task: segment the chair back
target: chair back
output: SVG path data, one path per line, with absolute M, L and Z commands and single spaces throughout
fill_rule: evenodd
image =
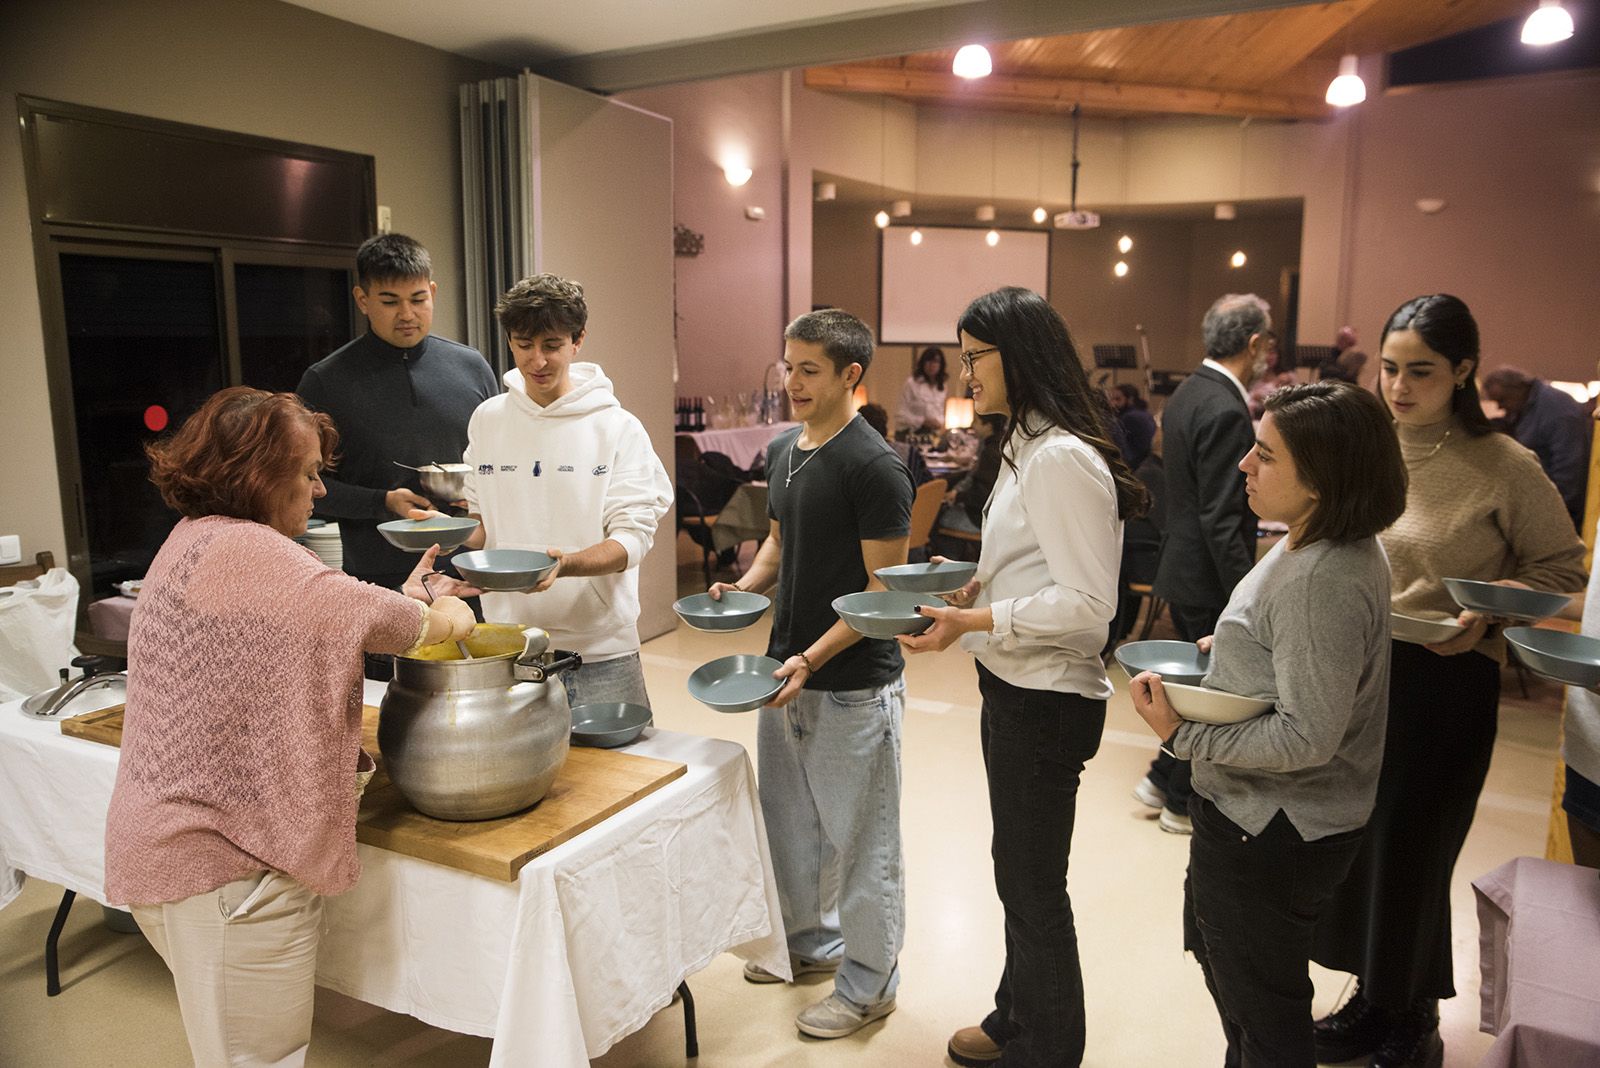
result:
M 55 566 L 52 552 L 42 551 L 36 554 L 35 564 L 27 565 L 22 564 L 0 567 L 0 587 L 13 585 L 21 581 L 40 578 Z
M 947 480 L 936 478 L 924 483 L 916 489 L 911 511 L 908 550 L 922 549 L 927 545 L 946 492 Z

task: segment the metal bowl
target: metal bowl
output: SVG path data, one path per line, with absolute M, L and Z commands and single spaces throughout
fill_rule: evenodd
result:
M 394 520 L 378 524 L 377 529 L 389 543 L 402 550 L 421 553 L 437 543 L 442 551 L 450 551 L 464 543 L 480 525 L 477 519 L 436 516 L 418 520 Z
M 751 711 L 764 705 L 782 688 L 783 680 L 774 678 L 773 673 L 783 666 L 780 662 L 770 657 L 747 654 L 736 654 L 714 660 L 695 670 L 688 679 L 688 690 L 692 697 L 716 711 L 727 713 Z
M 1173 684 L 1199 685 L 1209 669 L 1209 655 L 1201 652 L 1193 642 L 1153 640 L 1127 643 L 1118 647 L 1114 652 L 1115 658 L 1131 678 L 1145 670 L 1160 674 L 1164 683 Z
M 770 605 L 770 599 L 760 594 L 737 591 L 723 591 L 720 600 L 713 600 L 709 594 L 699 594 L 685 597 L 674 603 L 673 609 L 682 620 L 691 627 L 703 631 L 734 631 L 746 628 L 758 621 Z
M 464 499 L 464 486 L 466 475 L 472 471 L 471 465 L 462 463 L 428 465 L 417 469 L 423 490 L 433 498 L 435 504 L 455 502 Z
M 575 745 L 602 748 L 614 748 L 626 745 L 636 740 L 652 720 L 651 710 L 639 704 L 621 702 L 582 704 L 571 709 L 572 732 L 570 741 Z
M 1446 641 L 1458 635 L 1465 629 L 1454 618 L 1430 619 L 1410 616 L 1391 612 L 1391 635 L 1394 640 L 1417 644 L 1434 644 Z
M 1518 627 L 1505 630 L 1504 636 L 1522 662 L 1535 673 L 1563 684 L 1585 688 L 1593 688 L 1600 684 L 1600 640 L 1583 635 L 1538 628 Z
M 1531 590 L 1479 581 L 1454 578 L 1442 578 L 1443 582 L 1453 599 L 1464 608 L 1492 616 L 1536 622 L 1556 614 L 1572 600 L 1571 595 Z
M 1274 706 L 1274 700 L 1250 698 L 1198 686 L 1163 681 L 1164 689 L 1172 707 L 1183 719 L 1215 725 L 1227 725 L 1251 719 L 1266 712 Z
M 487 549 L 463 553 L 453 558 L 454 566 L 462 577 L 482 590 L 496 592 L 520 592 L 531 590 L 556 567 L 557 560 L 545 553 L 533 550 L 515 549 Z
M 874 573 L 890 590 L 935 595 L 955 592 L 967 584 L 977 572 L 977 562 L 946 561 L 941 563 L 914 563 L 877 569 Z
M 933 618 L 916 614 L 916 606 L 945 607 L 944 603 L 935 597 L 923 594 L 891 591 L 865 591 L 837 597 L 832 603 L 833 610 L 853 629 L 870 638 L 889 639 L 902 634 L 918 634 L 932 626 Z

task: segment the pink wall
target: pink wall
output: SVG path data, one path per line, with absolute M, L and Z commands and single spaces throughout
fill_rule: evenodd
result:
M 675 257 L 679 395 L 717 395 L 758 389 L 766 366 L 781 357 L 784 317 L 782 217 L 781 73 L 775 72 L 619 94 L 618 100 L 672 118 L 674 130 L 674 221 L 704 235 L 704 251 L 697 257 Z M 731 187 L 723 176 L 723 161 L 728 155 L 744 153 L 754 174 L 744 187 Z M 764 208 L 767 217 L 759 222 L 745 218 L 745 208 L 751 205 Z
M 1383 320 L 1405 299 L 1429 292 L 1451 292 L 1468 302 L 1480 324 L 1484 368 L 1513 363 L 1547 378 L 1587 381 L 1595 378 L 1600 334 L 1600 76 L 1592 73 L 1539 77 L 1377 96 L 1361 106 L 1356 148 L 1349 297 L 1350 319 L 1374 357 Z M 1448 206 L 1436 215 L 1421 214 L 1414 202 L 1423 197 L 1443 198 Z

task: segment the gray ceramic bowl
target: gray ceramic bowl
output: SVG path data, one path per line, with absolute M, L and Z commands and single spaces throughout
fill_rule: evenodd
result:
M 1536 674 L 1568 685 L 1590 688 L 1600 685 L 1600 640 L 1582 635 L 1540 628 L 1518 627 L 1505 630 L 1504 636 L 1522 662 Z
M 1209 669 L 1209 654 L 1201 653 L 1193 642 L 1162 640 L 1152 640 L 1127 643 L 1116 648 L 1114 656 L 1130 677 L 1145 671 L 1156 672 L 1167 683 L 1199 685 Z
M 772 602 L 765 596 L 748 592 L 724 591 L 720 600 L 713 600 L 709 594 L 700 594 L 684 597 L 673 604 L 674 611 L 689 626 L 702 631 L 735 631 L 749 627 L 759 620 Z
M 556 565 L 556 560 L 543 552 L 519 549 L 486 549 L 459 554 L 452 559 L 456 569 L 464 579 L 483 590 L 497 592 L 519 592 L 533 589 Z
M 727 713 L 745 712 L 761 707 L 782 688 L 782 681 L 772 676 L 783 664 L 773 658 L 749 654 L 736 654 L 714 660 L 695 670 L 688 679 L 688 690 L 692 697 L 716 711 Z
M 480 525 L 477 519 L 448 517 L 432 517 L 421 520 L 395 520 L 378 524 L 377 529 L 390 544 L 405 551 L 422 553 L 436 543 L 444 551 L 450 551 L 462 545 Z
M 1538 621 L 1556 614 L 1571 601 L 1571 595 L 1530 590 L 1485 582 L 1455 578 L 1443 578 L 1443 582 L 1453 599 L 1464 608 L 1493 616 L 1531 621 Z
M 623 702 L 582 704 L 571 709 L 572 732 L 571 743 L 575 745 L 602 748 L 615 748 L 634 742 L 651 722 L 651 710 L 641 705 Z
M 915 563 L 877 569 L 874 573 L 890 590 L 926 594 L 945 594 L 960 590 L 975 574 L 978 565 L 974 562 L 958 561 L 946 561 L 942 563 Z
M 903 634 L 918 634 L 932 626 L 933 618 L 919 615 L 915 611 L 916 606 L 945 607 L 944 603 L 935 597 L 923 594 L 891 591 L 866 591 L 837 597 L 832 603 L 833 610 L 853 629 L 870 638 L 887 639 Z
M 1226 725 L 1245 721 L 1268 711 L 1275 705 L 1272 700 L 1251 698 L 1187 684 L 1167 683 L 1163 679 L 1166 696 L 1174 711 L 1183 719 L 1216 725 Z

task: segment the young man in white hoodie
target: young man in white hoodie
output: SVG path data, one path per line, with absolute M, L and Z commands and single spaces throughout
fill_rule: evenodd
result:
M 508 391 L 478 406 L 468 425 L 466 497 L 469 513 L 482 522 L 468 547 L 539 549 L 558 559 L 557 568 L 530 593 L 484 593 L 485 619 L 540 627 L 550 633 L 552 648 L 577 651 L 584 660 L 579 670 L 563 675 L 571 704 L 624 701 L 649 706 L 640 659 L 638 566 L 652 545 L 658 523 L 673 503 L 672 486 L 639 419 L 621 407 L 599 365 L 576 361 L 586 336 L 587 308 L 581 285 L 547 273 L 518 281 L 495 307 L 516 365 L 503 376 Z

